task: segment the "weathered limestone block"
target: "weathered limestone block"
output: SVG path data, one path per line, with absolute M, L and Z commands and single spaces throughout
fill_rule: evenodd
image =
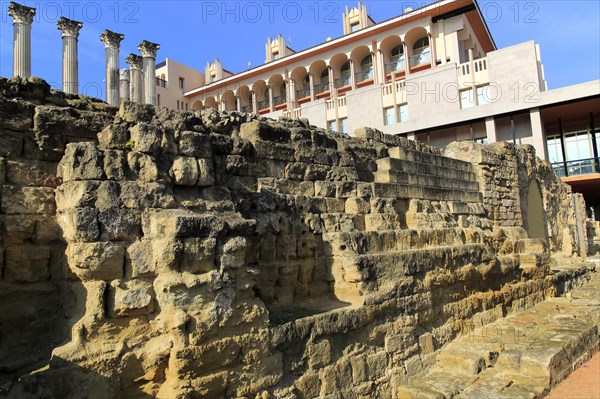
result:
M 22 154 L 23 148 L 24 134 L 20 132 L 15 132 L 10 130 L 0 129 L 0 156 L 10 158 L 16 158 Z
M 154 292 L 151 284 L 141 280 L 134 279 L 127 281 L 113 281 L 109 287 L 108 302 L 108 312 L 110 317 L 130 316 L 151 314 L 154 310 Z
M 156 109 L 153 105 L 139 103 L 129 102 L 122 102 L 119 109 L 118 116 L 127 122 L 133 123 L 144 122 L 148 123 L 151 122 L 156 113 Z
M 188 238 L 183 240 L 183 250 L 181 254 L 180 270 L 196 274 L 199 273 L 206 273 L 215 270 L 216 239 L 212 238 L 205 239 L 199 238 Z M 223 256 L 221 260 L 221 266 L 228 266 L 223 261 Z
M 199 376 L 211 370 L 219 369 L 236 363 L 240 354 L 241 346 L 239 342 L 233 338 L 225 338 L 225 339 L 192 348 L 187 348 L 177 352 L 176 356 L 180 364 L 180 372 L 191 376 L 192 377 Z
M 142 228 L 145 237 L 161 239 L 199 237 L 218 237 L 225 227 L 224 222 L 215 216 L 200 214 L 179 210 L 148 210 L 143 214 L 142 223 Z
M 210 137 L 209 135 L 192 131 L 185 131 L 180 134 L 179 143 L 179 154 L 199 158 L 212 158 L 212 149 Z
M 131 268 L 132 277 L 136 278 L 142 276 L 150 276 L 175 270 L 179 270 L 179 266 L 182 257 L 184 245 L 182 241 L 171 239 L 144 239 L 135 242 L 128 247 L 127 252 L 127 258 Z
M 97 199 L 97 190 L 100 185 L 100 181 L 73 181 L 65 182 L 56 189 L 56 202 L 58 211 L 74 208 L 92 207 L 95 203 Z
M 78 208 L 74 209 L 69 209 L 58 214 L 58 222 L 63 232 L 63 237 L 69 242 L 91 242 L 96 241 L 99 237 L 100 232 L 98 222 L 98 211 L 93 208 Z
M 144 153 L 155 154 L 160 151 L 163 138 L 163 133 L 157 125 L 143 122 L 139 122 L 130 129 L 130 134 L 133 150 Z
M 318 397 L 321 389 L 321 383 L 318 373 L 313 373 L 309 374 L 306 374 L 297 379 L 294 384 L 299 394 L 299 398 L 304 399 L 313 398 Z
M 370 210 L 370 206 L 369 202 L 357 197 L 348 198 L 345 203 L 345 212 L 349 214 L 368 214 Z
M 123 181 L 119 183 L 120 193 L 120 199 L 124 207 L 131 209 L 162 208 L 168 208 L 174 206 L 174 199 L 172 193 L 166 188 L 164 184 L 156 183 L 143 183 L 136 181 Z
M 119 244 L 108 242 L 96 242 L 92 243 L 70 243 L 67 250 L 67 255 L 70 269 L 83 281 L 90 280 L 103 280 L 108 281 L 122 278 L 124 270 L 124 262 L 125 248 Z
M 28 131 L 33 125 L 34 105 L 22 101 L 14 100 L 8 100 L 0 96 L 0 128 L 20 132 Z
M 10 245 L 5 248 L 4 257 L 5 264 L 4 271 L 4 280 L 8 282 L 32 283 L 49 280 L 50 274 L 50 265 L 52 258 L 52 248 L 49 246 L 26 244 L 24 245 Z
M 326 366 L 331 363 L 332 351 L 331 344 L 328 339 L 324 339 L 309 347 L 309 353 L 308 364 L 313 370 L 317 370 Z
M 153 156 L 139 152 L 129 152 L 127 155 L 127 160 L 129 167 L 133 173 L 137 176 L 139 181 L 146 183 L 159 181 L 162 177 L 156 160 Z
M 12 244 L 23 244 L 24 241 L 32 239 L 35 233 L 36 220 L 30 215 L 3 215 L 2 220 L 3 222 L 1 226 L 3 231 L 4 242 L 8 247 Z
M 126 176 L 127 155 L 124 151 L 114 150 L 107 150 L 103 151 L 104 169 L 107 179 L 112 180 L 125 180 Z
M 279 143 L 286 143 L 290 142 L 291 134 L 289 130 L 283 127 L 275 126 L 259 121 L 251 121 L 253 122 L 243 123 L 240 128 L 240 137 L 254 143 L 259 140 L 268 141 Z
M 66 149 L 65 154 L 58 167 L 58 176 L 62 178 L 64 182 L 75 180 L 101 180 L 104 176 L 102 155 L 95 143 L 87 142 L 81 142 L 77 143 L 68 143 Z
M 99 211 L 98 215 L 98 219 L 100 231 L 100 240 L 117 241 L 132 240 L 139 236 L 141 231 L 141 213 L 140 211 L 121 208 L 114 207 L 106 208 Z
M 10 184 L 28 186 L 37 186 L 56 187 L 62 182 L 57 176 L 57 170 L 56 163 L 52 162 L 36 161 L 14 161 L 6 160 L 5 165 L 6 183 Z
M 23 215 L 28 214 L 53 214 L 55 211 L 55 189 L 48 187 L 22 187 L 7 185 L 5 184 L 2 188 L 1 201 L 2 199 L 2 212 L 6 214 L 19 214 Z
M 98 134 L 99 147 L 104 150 L 108 149 L 125 150 L 133 150 L 133 144 L 130 140 L 129 125 L 126 123 L 114 123 L 107 126 L 101 131 Z
M 180 156 L 174 159 L 173 165 L 170 171 L 170 175 L 174 178 L 175 184 L 185 186 L 194 186 L 198 181 L 198 162 L 196 158 L 190 157 L 184 157 Z
M 196 184 L 201 187 L 206 186 L 210 186 L 214 184 L 215 180 L 215 173 L 212 160 L 210 159 L 200 158 L 197 160 L 198 164 L 198 180 Z
M 36 107 L 33 123 L 33 129 L 36 134 L 36 140 L 40 143 L 56 144 L 59 137 L 74 137 L 95 139 L 97 134 L 114 118 L 110 114 L 83 110 L 79 110 L 69 107 L 65 107 L 47 106 L 44 105 Z

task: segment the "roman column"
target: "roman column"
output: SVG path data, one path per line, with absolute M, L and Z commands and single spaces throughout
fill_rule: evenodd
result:
M 144 99 L 144 92 L 142 71 L 143 61 L 141 56 L 132 53 L 127 57 L 125 61 L 129 64 L 130 68 L 130 99 L 132 102 L 143 103 Z
M 143 61 L 144 88 L 145 98 L 145 103 L 148 104 L 156 105 L 156 75 L 155 77 L 156 54 L 161 45 L 144 40 L 138 47 L 138 50 L 142 53 Z
M 79 32 L 83 25 L 83 23 L 63 17 L 61 17 L 57 24 L 58 29 L 61 30 L 63 45 L 63 90 L 65 93 L 76 94 L 78 93 L 78 54 L 77 45 Z
M 116 33 L 109 30 L 106 30 L 101 34 L 100 39 L 105 44 L 106 61 L 106 101 L 111 105 L 118 106 L 120 101 L 119 94 L 120 77 L 119 74 L 119 51 L 120 43 L 124 38 L 123 34 Z
M 13 76 L 31 77 L 31 28 L 36 9 L 12 2 L 8 6 L 8 15 L 12 17 L 13 21 L 14 34 L 13 41 Z
M 120 79 L 120 100 L 121 102 L 130 101 L 130 70 L 126 68 L 120 70 L 120 75 L 119 73 Z

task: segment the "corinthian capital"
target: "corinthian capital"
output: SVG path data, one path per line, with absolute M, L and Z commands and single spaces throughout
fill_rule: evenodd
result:
M 72 20 L 61 16 L 57 24 L 57 28 L 61 31 L 63 37 L 71 37 L 78 38 L 80 29 L 83 27 L 83 23 L 78 21 Z
M 120 46 L 120 42 L 124 39 L 124 35 L 108 30 L 104 30 L 104 31 L 100 36 L 100 40 L 105 43 L 105 47 L 109 48 L 110 47 L 114 47 L 119 48 Z
M 156 54 L 159 49 L 160 49 L 160 45 L 155 43 L 153 43 L 145 40 L 138 46 L 138 50 L 142 53 L 143 58 L 144 57 L 156 58 Z
M 8 15 L 12 17 L 14 23 L 18 23 L 31 24 L 36 13 L 36 9 L 19 4 L 14 2 L 10 2 L 8 9 Z
M 131 69 L 142 69 L 143 64 L 143 60 L 141 56 L 131 53 L 126 57 L 125 62 L 129 65 Z

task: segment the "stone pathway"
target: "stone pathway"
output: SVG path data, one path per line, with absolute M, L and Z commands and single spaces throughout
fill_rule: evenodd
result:
M 552 389 L 546 399 L 600 399 L 600 353 L 596 353 L 594 357 L 576 370 L 562 382 Z
M 418 398 L 505 399 L 542 397 L 576 367 L 587 361 L 599 348 L 600 302 L 600 273 L 593 273 L 591 282 L 575 290 L 567 297 L 551 298 L 527 310 L 499 320 L 483 327 L 468 331 L 458 340 L 444 348 L 438 357 L 436 364 L 429 369 L 426 375 L 416 377 L 407 385 L 397 387 L 397 398 Z M 568 398 L 600 398 L 600 396 L 591 396 L 581 392 L 582 396 L 568 396 Z M 600 380 L 600 372 L 594 368 L 596 381 Z M 584 389 L 587 385 L 579 384 L 579 388 Z M 574 375 L 574 379 L 586 378 Z M 586 373 L 588 379 L 594 379 Z M 553 396 L 557 398 L 566 396 Z

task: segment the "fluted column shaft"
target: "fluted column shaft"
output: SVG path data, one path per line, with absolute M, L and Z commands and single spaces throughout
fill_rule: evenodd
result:
M 78 93 L 78 42 L 79 31 L 82 27 L 84 25 L 80 22 L 61 17 L 57 25 L 62 34 L 63 48 L 63 90 L 65 93 L 76 94 Z
M 148 104 L 156 105 L 156 54 L 160 46 L 157 44 L 144 40 L 138 47 L 142 55 L 143 61 L 144 94 L 145 103 Z
M 130 101 L 130 70 L 125 68 L 120 70 L 120 100 L 121 102 Z
M 8 14 L 12 17 L 13 21 L 14 34 L 13 39 L 13 76 L 31 77 L 31 30 L 33 19 L 36 12 L 35 8 L 28 7 L 12 2 L 11 2 L 8 8 Z
M 130 99 L 132 102 L 143 103 L 144 101 L 144 91 L 142 71 L 142 57 L 135 54 L 131 54 L 126 58 L 126 62 L 130 65 Z
M 101 41 L 103 41 L 105 45 L 106 59 L 106 101 L 111 105 L 118 106 L 120 101 L 119 88 L 120 83 L 119 68 L 119 51 L 120 43 L 125 36 L 108 30 L 105 30 L 100 37 Z

